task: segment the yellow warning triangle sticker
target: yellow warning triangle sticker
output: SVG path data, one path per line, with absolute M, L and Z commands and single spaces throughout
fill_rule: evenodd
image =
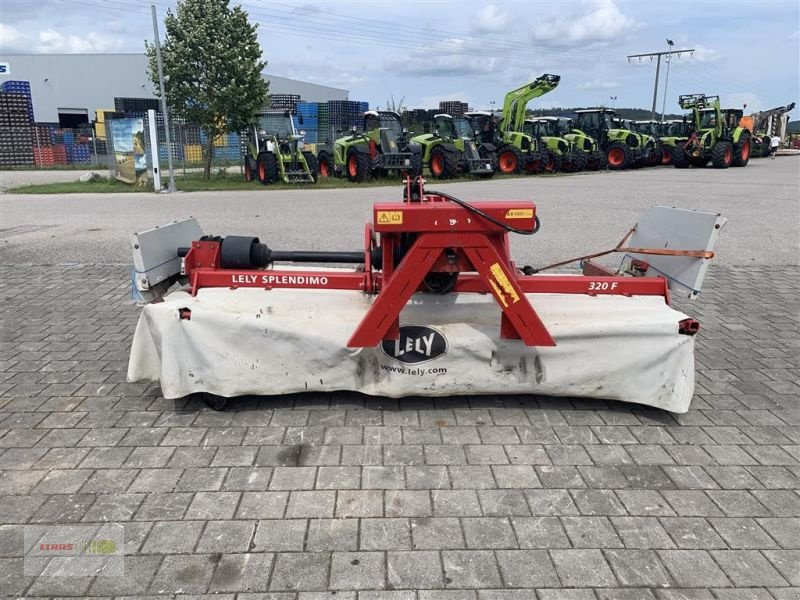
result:
M 390 221 L 386 213 L 381 213 L 381 214 L 378 220 L 379 223 L 389 223 Z

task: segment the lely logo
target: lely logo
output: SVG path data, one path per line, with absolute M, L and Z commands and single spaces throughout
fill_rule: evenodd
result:
M 447 340 L 443 334 L 431 327 L 412 325 L 400 326 L 400 340 L 386 340 L 381 343 L 382 352 L 391 358 L 407 364 L 417 364 L 433 360 L 446 353 L 448 349 Z

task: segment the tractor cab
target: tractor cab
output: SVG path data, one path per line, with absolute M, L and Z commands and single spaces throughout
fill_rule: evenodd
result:
M 258 151 L 265 149 L 273 152 L 272 144 L 280 144 L 285 152 L 291 152 L 291 146 L 295 144 L 302 149 L 303 145 L 302 139 L 303 135 L 296 130 L 290 111 L 268 111 L 258 115 L 257 123 L 253 128 L 251 139 Z
M 494 113 L 485 111 L 472 111 L 464 114 L 470 125 L 474 130 L 478 132 L 477 136 L 480 143 L 493 144 L 497 144 L 497 125 L 498 121 L 497 117 Z
M 477 134 L 466 117 L 461 115 L 453 116 L 446 114 L 438 114 L 434 116 L 434 134 L 441 138 L 449 140 L 461 139 L 474 140 Z
M 401 152 L 401 148 L 405 148 L 409 142 L 406 138 L 407 131 L 403 127 L 401 119 L 399 114 L 393 111 L 369 111 L 364 114 L 364 132 L 378 145 L 384 154 L 395 154 Z

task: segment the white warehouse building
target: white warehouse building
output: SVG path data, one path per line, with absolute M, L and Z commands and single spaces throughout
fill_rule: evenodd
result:
M 0 65 L 6 65 L 0 72 L 0 83 L 11 80 L 20 80 L 30 82 L 35 121 L 40 122 L 57 122 L 65 126 L 93 121 L 96 110 L 114 110 L 114 97 L 154 98 L 153 86 L 147 74 L 147 57 L 142 53 L 121 53 L 117 54 L 0 54 Z M 303 101 L 314 102 L 348 99 L 348 90 L 314 84 L 264 73 L 263 78 L 268 81 L 270 94 L 291 94 L 300 95 Z

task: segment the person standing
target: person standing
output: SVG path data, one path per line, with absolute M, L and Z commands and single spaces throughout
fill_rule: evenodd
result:
M 781 137 L 775 135 L 771 137 L 770 143 L 770 147 L 771 159 L 775 159 L 776 154 L 781 142 Z

